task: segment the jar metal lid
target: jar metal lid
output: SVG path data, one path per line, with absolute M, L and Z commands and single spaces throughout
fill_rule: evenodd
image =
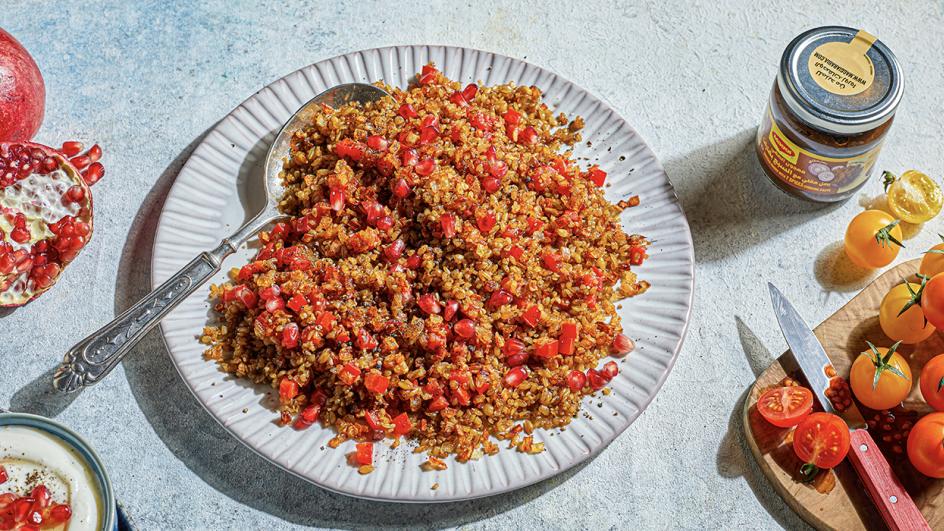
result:
M 842 26 L 827 26 L 809 30 L 795 38 L 784 51 L 777 77 L 778 87 L 788 107 L 798 118 L 814 128 L 828 132 L 845 135 L 862 133 L 879 127 L 894 116 L 902 96 L 904 87 L 901 66 L 889 48 L 866 32 Z

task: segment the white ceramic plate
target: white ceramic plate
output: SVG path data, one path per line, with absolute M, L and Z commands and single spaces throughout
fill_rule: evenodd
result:
M 156 233 L 152 267 L 152 283 L 157 286 L 203 250 L 211 249 L 263 205 L 261 182 L 261 162 L 276 131 L 305 101 L 338 83 L 384 81 L 392 86 L 406 87 L 411 77 L 430 60 L 452 79 L 489 85 L 511 82 L 542 88 L 546 103 L 557 111 L 585 117 L 584 139 L 593 145 L 577 145 L 576 156 L 589 158 L 608 172 L 606 197 L 614 202 L 639 193 L 643 205 L 623 211 L 622 221 L 626 232 L 646 234 L 652 241 L 651 258 L 637 271 L 654 285 L 647 294 L 623 302 L 621 313 L 627 334 L 636 340 L 637 349 L 627 358 L 611 385 L 614 393 L 602 399 L 602 409 L 593 408 L 593 421 L 579 415 L 565 431 L 538 431 L 534 439 L 545 442 L 546 451 L 534 456 L 503 449 L 498 455 L 463 464 L 450 459 L 446 471 L 423 472 L 420 467 L 426 456 L 412 453 L 408 444 L 396 450 L 388 448 L 389 440 L 377 445 L 374 473 L 360 476 L 344 459 L 354 446 L 349 442 L 334 450 L 325 446 L 334 432 L 315 426 L 303 432 L 276 426 L 270 390 L 230 378 L 201 356 L 204 349 L 197 339 L 210 314 L 207 285 L 201 288 L 166 318 L 160 326 L 174 364 L 196 397 L 222 426 L 257 453 L 288 471 L 325 488 L 362 498 L 417 502 L 459 500 L 497 494 L 538 482 L 565 470 L 598 453 L 633 422 L 654 398 L 672 367 L 688 326 L 693 292 L 693 249 L 689 226 L 659 160 L 637 132 L 608 105 L 556 74 L 516 59 L 477 50 L 439 46 L 400 46 L 357 52 L 322 61 L 288 75 L 262 89 L 221 120 L 194 151 L 168 194 Z M 227 270 L 245 263 L 252 251 L 245 249 L 228 259 L 214 283 L 223 282 Z

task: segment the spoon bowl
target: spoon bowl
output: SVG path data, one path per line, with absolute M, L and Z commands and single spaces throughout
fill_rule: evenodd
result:
M 284 124 L 271 145 L 266 157 L 263 175 L 266 199 L 265 207 L 232 235 L 224 239 L 215 249 L 203 252 L 153 291 L 109 323 L 72 347 L 66 354 L 53 379 L 53 387 L 60 392 L 73 392 L 101 381 L 121 360 L 141 338 L 175 307 L 220 270 L 223 260 L 268 224 L 284 218 L 278 207 L 284 191 L 280 175 L 285 160 L 290 154 L 292 135 L 311 121 L 312 115 L 323 106 L 335 108 L 351 103 L 364 104 L 377 101 L 390 96 L 387 92 L 376 86 L 360 83 L 350 83 L 332 87 L 308 101 Z

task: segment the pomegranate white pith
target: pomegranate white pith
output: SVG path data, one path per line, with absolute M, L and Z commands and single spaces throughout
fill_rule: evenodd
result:
M 92 156 L 96 161 L 80 160 L 86 170 L 84 174 L 63 153 L 39 144 L 27 143 L 1 143 L 0 148 L 0 305 L 5 307 L 22 305 L 39 296 L 54 284 L 65 266 L 73 260 L 90 239 L 92 232 L 92 205 L 91 192 L 85 180 L 98 180 L 104 170 L 97 160 L 102 151 L 96 146 Z M 89 177 L 92 161 L 97 169 Z M 76 158 L 89 159 L 89 152 Z

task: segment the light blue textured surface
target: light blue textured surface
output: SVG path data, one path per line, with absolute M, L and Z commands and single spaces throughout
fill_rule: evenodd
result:
M 365 1 L 340 5 L 330 2 L 6 2 L 0 8 L 0 24 L 23 42 L 43 69 L 48 91 L 47 118 L 37 140 L 54 145 L 71 138 L 102 143 L 109 174 L 95 187 L 96 235 L 55 289 L 24 309 L 0 315 L 0 406 L 57 417 L 87 437 L 108 464 L 118 496 L 139 525 L 146 529 L 419 526 L 485 528 L 798 528 L 804 526 L 764 481 L 742 441 L 739 413 L 743 392 L 783 344 L 768 304 L 763 280 L 774 280 L 814 323 L 838 309 L 865 280 L 841 268 L 840 242 L 846 222 L 861 209 L 859 197 L 836 207 L 814 208 L 785 198 L 761 178 L 750 144 L 784 45 L 804 28 L 833 23 L 863 27 L 885 41 L 900 57 L 907 77 L 906 95 L 878 166 L 899 171 L 914 166 L 940 177 L 944 172 L 941 156 L 944 76 L 935 44 L 944 41 L 942 3 L 913 1 L 869 3 L 830 0 L 785 2 L 649 2 L 627 5 L 617 2 L 406 2 L 399 6 Z M 310 63 L 348 51 L 400 43 L 433 43 L 475 47 L 523 58 L 553 70 L 610 102 L 645 136 L 663 160 L 692 222 L 698 260 L 694 320 L 676 368 L 647 413 L 595 460 L 553 480 L 500 498 L 437 506 L 405 506 L 358 501 L 323 491 L 272 467 L 227 436 L 189 394 L 173 368 L 156 333 L 152 333 L 105 383 L 67 400 L 49 393 L 50 372 L 66 349 L 145 293 L 154 227 L 167 189 L 201 135 L 247 96 L 273 80 Z M 940 220 L 907 242 L 904 258 L 916 257 L 942 227 Z M 862 197 L 881 192 L 876 180 Z

